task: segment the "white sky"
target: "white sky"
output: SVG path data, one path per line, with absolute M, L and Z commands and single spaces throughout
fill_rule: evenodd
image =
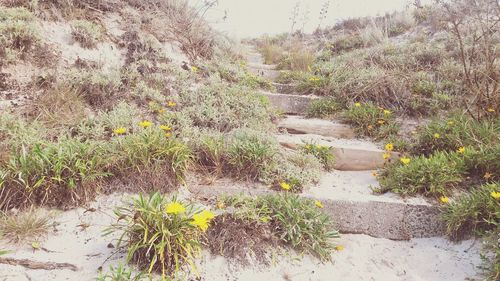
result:
M 311 31 L 318 26 L 320 10 L 325 0 L 219 0 L 219 5 L 207 15 L 208 18 L 212 25 L 218 29 L 236 37 L 252 37 L 264 34 L 273 34 L 290 31 L 291 23 L 290 18 L 294 7 L 296 3 L 300 3 L 300 9 L 297 27 L 303 26 L 301 18 L 305 11 L 309 11 L 309 18 L 306 23 L 305 27 L 305 31 Z M 326 20 L 323 25 L 331 25 L 340 19 L 352 17 L 371 16 L 397 10 L 404 10 L 412 0 L 331 0 Z M 227 19 L 224 21 L 221 20 L 227 10 Z

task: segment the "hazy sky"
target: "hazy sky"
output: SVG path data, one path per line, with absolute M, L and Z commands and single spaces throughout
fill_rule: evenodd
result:
M 301 19 L 305 12 L 309 11 L 305 27 L 305 31 L 310 31 L 316 28 L 319 22 L 319 16 L 322 5 L 326 2 L 330 3 L 327 17 L 323 25 L 330 25 L 335 23 L 338 19 L 371 15 L 383 14 L 386 12 L 405 9 L 411 0 L 333 0 L 329 1 L 321 0 L 219 0 L 219 5 L 208 14 L 208 18 L 214 27 L 231 35 L 242 37 L 248 37 L 261 35 L 266 33 L 271 34 L 279 33 L 289 31 L 291 26 L 290 18 L 294 7 L 298 2 L 300 6 L 297 26 L 300 28 L 303 24 Z M 227 19 L 222 21 L 225 11 L 227 11 Z

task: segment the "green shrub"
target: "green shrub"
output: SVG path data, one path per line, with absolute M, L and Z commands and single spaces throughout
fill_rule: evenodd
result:
M 118 243 L 118 248 L 124 243 L 128 249 L 126 263 L 132 262 L 138 265 L 140 269 L 145 270 L 149 273 L 154 272 L 161 273 L 163 279 L 176 278 L 182 266 L 188 264 L 191 270 L 196 272 L 194 260 L 201 252 L 201 241 L 203 233 L 209 226 L 214 214 L 207 210 L 200 211 L 191 204 L 179 201 L 175 198 L 169 200 L 157 192 L 149 196 L 140 195 L 131 202 L 114 210 L 119 222 L 110 226 L 105 233 L 109 234 L 115 232 L 121 233 Z
M 333 223 L 328 215 L 322 212 L 318 206 L 322 206 L 320 203 L 310 199 L 302 198 L 297 195 L 289 193 L 283 193 L 278 195 L 266 195 L 253 198 L 243 197 L 233 197 L 225 198 L 225 202 L 230 205 L 236 207 L 235 216 L 245 219 L 253 220 L 270 223 L 273 227 L 274 234 L 287 244 L 298 250 L 307 252 L 315 255 L 324 260 L 331 260 L 330 255 L 335 246 L 331 239 L 340 237 L 338 233 L 333 227 Z
M 71 22 L 72 35 L 74 40 L 80 43 L 82 47 L 87 48 L 94 48 L 101 39 L 102 35 L 102 31 L 100 26 L 92 22 L 84 20 L 76 20 Z
M 109 272 L 105 273 L 101 272 L 99 272 L 99 277 L 98 275 L 97 281 L 137 281 L 146 280 L 144 274 L 141 272 L 134 274 L 133 270 L 121 264 L 120 264 L 115 267 L 111 266 L 109 268 Z
M 445 209 L 442 216 L 447 225 L 447 234 L 454 239 L 460 239 L 476 233 L 494 229 L 498 227 L 497 223 L 500 218 L 500 185 L 497 181 L 492 183 L 482 185 L 476 188 L 472 188 L 469 192 L 461 195 L 453 201 L 448 204 Z
M 222 133 L 215 131 L 202 131 L 199 135 L 195 136 L 193 147 L 194 152 L 196 161 L 203 167 L 208 169 L 213 172 L 217 175 L 221 175 L 225 168 L 227 168 L 227 154 L 228 148 L 224 138 L 228 137 Z
M 446 195 L 462 181 L 463 163 L 457 160 L 452 160 L 448 153 L 442 152 L 437 152 L 428 158 L 421 156 L 409 159 L 409 163 L 406 164 L 397 162 L 386 165 L 378 177 L 380 184 L 380 191 L 391 191 L 407 195 L 411 195 L 420 193 L 429 196 L 435 196 Z
M 290 185 L 290 191 L 299 193 L 303 191 L 304 188 L 319 181 L 321 175 L 322 163 L 315 157 L 313 155 L 301 153 L 292 153 L 288 154 L 278 154 L 264 169 L 262 173 L 261 179 L 264 183 L 273 187 L 276 189 L 281 189 L 280 183 L 286 183 Z
M 278 151 L 278 146 L 276 142 L 272 137 L 265 133 L 247 129 L 240 129 L 233 132 L 228 149 L 228 162 L 233 172 L 240 176 L 256 179 L 260 177 L 264 168 L 271 162 Z
M 306 110 L 306 116 L 310 118 L 322 118 L 331 117 L 338 112 L 341 108 L 341 106 L 337 103 L 335 99 L 331 98 L 321 98 L 323 99 L 314 100 L 311 102 Z
M 386 134 L 397 132 L 397 126 L 394 122 L 393 112 L 381 108 L 369 103 L 364 103 L 364 104 L 357 102 L 343 113 L 344 120 L 349 124 L 353 125 L 356 132 L 361 135 L 370 136 L 377 136 L 382 137 Z
M 267 64 L 274 64 L 278 63 L 282 56 L 284 52 L 282 48 L 277 45 L 271 43 L 267 43 L 260 47 L 259 50 L 264 58 L 264 63 Z
M 346 35 L 340 36 L 334 41 L 327 46 L 330 51 L 337 54 L 346 51 L 350 51 L 350 50 L 362 48 L 364 44 L 363 40 L 360 35 L 356 34 L 348 34 L 350 35 Z
M 331 150 L 331 147 L 326 146 L 312 143 L 307 143 L 307 142 L 302 146 L 301 147 L 302 151 L 306 154 L 310 154 L 317 158 L 322 164 L 324 168 L 328 171 L 332 170 L 334 166 L 334 160 L 335 162 L 334 156 Z
M 313 63 L 315 58 L 313 53 L 302 46 L 295 46 L 287 55 L 282 57 L 279 62 L 277 68 L 280 69 L 286 69 L 294 71 L 306 71 L 310 68 Z
M 484 147 L 492 147 L 500 137 L 500 122 L 497 120 L 487 120 L 477 121 L 463 114 L 453 114 L 446 118 L 435 119 L 417 131 L 417 139 L 414 148 L 415 153 L 428 155 L 438 150 L 449 151 L 455 151 L 461 147 L 471 148 Z

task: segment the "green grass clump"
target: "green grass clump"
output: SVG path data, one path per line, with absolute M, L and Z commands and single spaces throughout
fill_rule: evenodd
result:
M 332 152 L 331 147 L 326 146 L 312 143 L 305 143 L 302 147 L 301 145 L 301 150 L 306 154 L 310 154 L 317 158 L 322 164 L 325 170 L 329 171 L 333 169 L 335 160 Z
M 274 64 L 279 63 L 283 55 L 283 49 L 279 46 L 275 44 L 270 43 L 266 43 L 260 48 L 259 49 L 260 52 L 264 58 L 264 63 L 267 64 Z
M 497 181 L 488 184 L 484 184 L 476 188 L 472 188 L 470 192 L 463 194 L 447 205 L 442 215 L 443 219 L 447 225 L 447 232 L 449 236 L 455 239 L 460 239 L 469 236 L 478 232 L 482 232 L 494 229 L 498 227 L 498 221 L 500 218 L 500 185 Z
M 379 191 L 391 191 L 407 195 L 412 195 L 420 193 L 429 196 L 437 196 L 446 195 L 462 181 L 463 167 L 463 163 L 458 159 L 454 160 L 445 152 L 438 152 L 428 157 L 420 156 L 412 158 L 402 157 L 402 161 L 386 165 L 380 174 L 379 181 L 381 186 Z M 406 160 L 407 164 L 402 163 Z
M 339 110 L 340 112 L 341 106 L 332 98 L 321 98 L 323 99 L 314 100 L 310 103 L 306 111 L 306 116 L 310 118 L 325 118 L 334 116 Z
M 278 238 L 295 249 L 313 254 L 323 260 L 330 260 L 330 254 L 335 249 L 335 245 L 331 239 L 340 237 L 338 233 L 333 227 L 333 223 L 329 216 L 322 212 L 320 203 L 310 199 L 303 198 L 295 194 L 289 193 L 284 193 L 277 195 L 266 195 L 253 198 L 243 197 L 231 197 L 225 199 L 226 203 L 237 208 L 235 214 L 238 217 L 245 219 L 254 220 L 271 224 L 274 233 Z
M 84 20 L 76 20 L 71 22 L 72 35 L 74 40 L 80 43 L 82 47 L 87 48 L 94 48 L 101 39 L 102 37 L 102 30 L 100 26 L 92 22 Z
M 98 281 L 136 281 L 147 280 L 145 274 L 141 272 L 134 274 L 134 270 L 121 264 L 118 264 L 116 267 L 112 266 L 109 267 L 109 271 L 105 273 L 103 272 L 99 272 L 99 276 L 95 279 Z
M 395 124 L 394 115 L 391 111 L 378 107 L 370 103 L 361 103 L 357 102 L 346 110 L 343 115 L 344 120 L 349 124 L 353 125 L 356 132 L 361 135 L 370 136 L 384 137 L 397 132 L 398 128 L 397 124 Z
M 118 243 L 118 248 L 123 244 L 127 246 L 128 251 L 126 261 L 127 263 L 132 262 L 149 273 L 156 272 L 160 273 L 163 279 L 176 278 L 182 266 L 188 265 L 192 271 L 196 271 L 194 260 L 201 252 L 202 234 L 206 231 L 215 215 L 208 210 L 202 210 L 189 203 L 179 201 L 175 198 L 168 199 L 159 193 L 155 193 L 149 196 L 140 195 L 131 202 L 115 210 L 118 221 L 107 229 L 106 234 L 117 232 L 121 233 Z
M 31 239 L 38 239 L 46 234 L 52 225 L 52 217 L 47 213 L 31 208 L 31 209 L 15 214 L 0 214 L 0 233 L 3 238 L 15 243 L 27 242 Z
M 242 177 L 247 177 L 255 179 L 260 177 L 264 168 L 272 162 L 278 151 L 278 146 L 275 140 L 267 134 L 252 130 L 246 129 L 234 131 L 228 148 L 228 164 L 230 165 L 232 172 Z

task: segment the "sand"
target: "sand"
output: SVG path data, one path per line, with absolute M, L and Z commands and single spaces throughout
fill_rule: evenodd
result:
M 322 263 L 315 258 L 307 255 L 301 258 L 297 253 L 276 257 L 274 264 L 267 266 L 256 264 L 245 267 L 233 264 L 225 258 L 204 253 L 197 262 L 201 280 L 425 280 L 454 281 L 469 278 L 477 278 L 477 267 L 481 261 L 479 256 L 480 242 L 471 240 L 455 244 L 443 238 L 414 239 L 409 241 L 395 241 L 362 235 L 346 234 L 336 241 L 346 248 L 332 254 L 332 263 Z M 123 199 L 131 195 L 117 193 L 110 195 L 100 196 L 86 208 L 81 208 L 59 213 L 55 216 L 56 225 L 45 238 L 39 239 L 42 247 L 47 250 L 33 250 L 29 242 L 15 246 L 2 241 L 0 247 L 12 251 L 5 257 L 22 258 L 46 262 L 68 262 L 77 266 L 79 271 L 63 270 L 31 270 L 20 266 L 0 265 L 0 280 L 94 280 L 98 275 L 98 269 L 102 266 L 106 271 L 109 266 L 124 262 L 124 252 L 107 246 L 118 236 L 103 237 L 102 232 L 115 218 L 112 211 Z M 181 197 L 189 197 L 189 192 L 183 189 Z

